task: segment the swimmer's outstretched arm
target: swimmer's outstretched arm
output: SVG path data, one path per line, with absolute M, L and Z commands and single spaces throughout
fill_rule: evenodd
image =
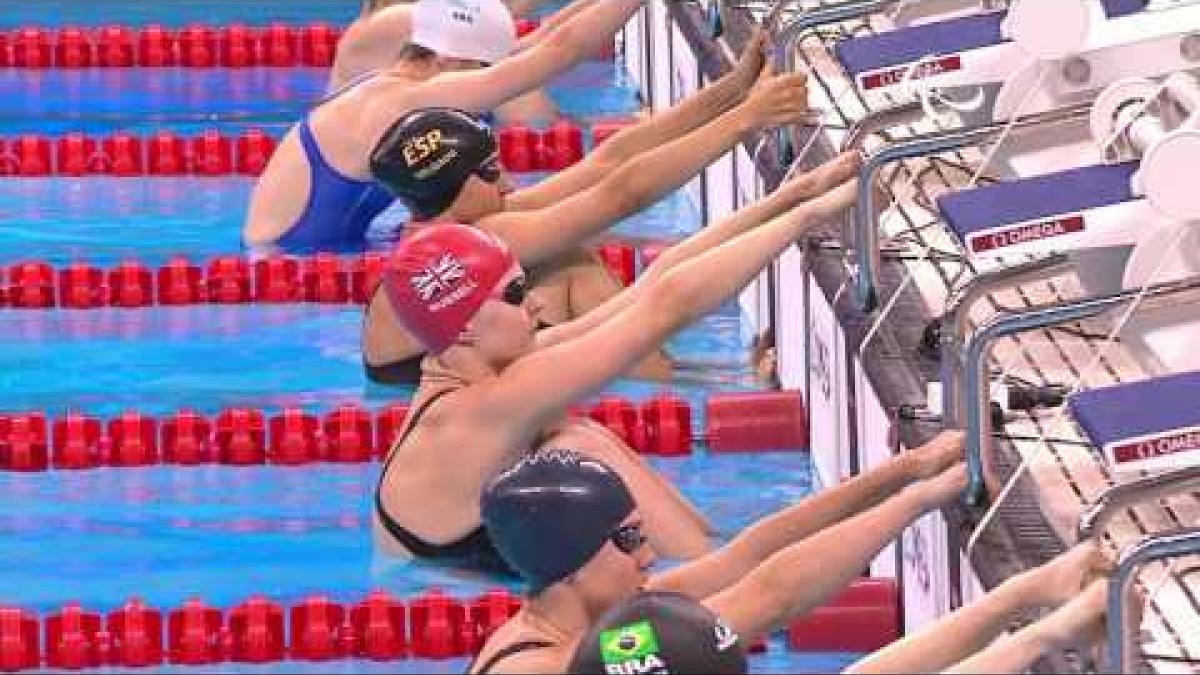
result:
M 638 277 L 630 288 L 576 319 L 539 332 L 537 336 L 539 349 L 586 334 L 626 308 L 649 286 L 675 267 L 703 253 L 768 222 L 800 204 L 828 192 L 857 174 L 862 158 L 856 153 L 844 153 L 814 170 L 798 175 L 768 195 L 728 216 L 724 220 L 708 225 L 660 254 L 653 264 Z
M 689 564 L 661 574 L 655 580 L 656 588 L 674 590 L 701 598 L 715 594 L 736 583 L 764 561 L 779 551 L 878 504 L 915 481 L 930 479 L 963 459 L 964 435 L 959 432 L 944 432 L 925 446 L 896 456 L 883 464 L 841 484 L 832 487 L 759 521 L 745 530 L 723 548 Z
M 748 44 L 737 64 L 726 75 L 672 107 L 619 132 L 590 153 L 579 163 L 531 187 L 516 191 L 506 197 L 506 209 L 517 211 L 540 209 L 557 203 L 602 180 L 639 155 L 659 148 L 718 118 L 743 100 L 752 89 L 763 68 L 764 60 L 765 34 L 758 32 Z
M 957 497 L 966 486 L 966 469 L 961 463 L 933 478 L 912 484 L 874 508 L 822 531 L 777 553 L 733 586 L 706 599 L 697 598 L 746 640 L 752 642 L 795 616 L 811 611 L 829 600 L 861 573 L 875 556 L 917 518 Z M 657 588 L 657 580 L 651 580 L 651 587 Z
M 1093 542 L 1081 545 L 1043 565 L 1012 577 L 978 600 L 941 619 L 919 632 L 880 650 L 851 666 L 846 672 L 855 673 L 937 672 L 970 657 L 986 647 L 1025 611 L 1045 607 L 1058 607 L 1076 598 L 1093 579 L 1111 572 L 1111 562 Z M 972 672 L 1003 672 L 987 669 Z
M 516 50 L 517 52 L 526 50 L 539 43 L 545 39 L 565 23 L 600 0 L 577 0 L 559 10 L 541 22 L 537 29 L 519 39 Z M 539 6 L 547 4 L 551 0 L 508 0 L 507 4 L 514 17 L 524 17 L 536 10 Z
M 502 445 L 515 448 L 525 447 L 532 439 L 532 432 L 564 416 L 570 407 L 631 368 L 639 360 L 656 349 L 668 337 L 719 306 L 753 279 L 768 263 L 806 231 L 828 221 L 854 202 L 856 181 L 848 181 L 823 196 L 807 202 L 772 221 L 684 262 L 651 283 L 625 292 L 635 296 L 627 306 L 587 332 L 549 347 L 539 348 L 506 367 L 498 377 L 481 386 L 479 412 L 498 435 L 511 434 Z
M 507 101 L 543 85 L 559 74 L 569 69 L 613 39 L 616 33 L 647 0 L 605 0 L 594 4 L 578 14 L 533 48 L 506 58 L 495 64 L 479 70 L 443 73 L 420 85 L 406 88 L 396 95 L 395 108 L 401 110 L 422 107 L 454 107 L 478 114 L 486 112 Z
M 976 654 L 943 671 L 945 673 L 1023 673 L 1028 671 L 1038 659 L 1053 651 L 1074 647 L 1100 644 L 1104 636 L 1108 582 L 1104 580 L 1097 580 L 1087 587 L 1082 593 L 1054 612 L 1038 621 L 994 642 Z
M 765 67 L 758 83 L 743 103 L 723 114 L 716 120 L 629 162 L 594 186 L 548 208 L 528 212 L 502 213 L 484 219 L 478 224 L 505 240 L 526 266 L 536 265 L 578 247 L 588 239 L 615 225 L 619 220 L 652 204 L 682 185 L 726 152 L 750 131 L 797 122 L 807 114 L 807 92 L 804 75 L 772 75 Z

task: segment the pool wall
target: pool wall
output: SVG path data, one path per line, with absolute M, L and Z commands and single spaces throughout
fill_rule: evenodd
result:
M 835 484 L 887 459 L 904 444 L 910 447 L 928 438 L 910 427 L 898 427 L 892 413 L 902 404 L 923 403 L 925 390 L 914 358 L 896 354 L 892 327 L 861 351 L 858 346 L 870 321 L 849 306 L 842 260 L 814 251 L 802 240 L 785 253 L 742 294 L 740 304 L 748 331 L 775 329 L 782 386 L 802 391 L 808 407 L 814 484 Z M 645 97 L 657 110 L 667 106 L 730 67 L 726 53 L 711 39 L 710 24 L 702 8 L 681 3 L 654 2 L 627 29 L 622 56 Z M 919 520 L 873 562 L 872 576 L 897 579 L 901 587 L 905 629 L 911 633 L 982 593 L 983 586 L 969 561 L 963 557 L 950 531 L 959 514 L 934 512 Z M 689 191 L 708 222 L 755 198 L 782 178 L 781 162 L 772 152 L 773 142 L 760 148 L 757 139 L 708 169 Z M 737 50 L 751 29 L 748 16 L 731 11 L 724 27 L 728 44 Z M 832 156 L 836 150 L 820 135 L 804 164 L 814 165 Z M 922 309 L 889 324 L 924 326 L 928 319 Z

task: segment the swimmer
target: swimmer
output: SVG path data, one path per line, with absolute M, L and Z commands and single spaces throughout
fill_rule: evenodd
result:
M 378 532 L 386 549 L 467 566 L 495 568 L 496 556 L 480 520 L 479 499 L 485 484 L 529 452 L 544 446 L 567 446 L 610 464 L 628 484 L 645 518 L 647 535 L 658 554 L 673 558 L 692 559 L 710 550 L 711 527 L 683 496 L 615 435 L 597 423 L 568 417 L 568 411 L 651 352 L 667 337 L 728 299 L 801 234 L 838 214 L 854 201 L 855 156 L 849 154 L 812 172 L 797 176 L 757 203 L 707 227 L 664 252 L 633 285 L 582 318 L 540 332 L 535 329 L 539 305 L 513 252 L 493 235 L 474 227 L 442 223 L 425 227 L 398 243 L 384 271 L 383 288 L 402 323 L 434 357 L 427 360 L 411 413 L 386 460 L 377 494 Z
M 622 290 L 606 265 L 583 246 L 626 217 L 676 190 L 741 141 L 748 132 L 799 122 L 808 115 L 806 82 L 801 75 L 774 76 L 764 62 L 765 34 L 759 33 L 750 41 L 741 58 L 726 76 L 669 110 L 653 116 L 605 142 L 579 164 L 530 188 L 512 191 L 497 162 L 497 141 L 490 128 L 454 110 L 419 110 L 398 118 L 372 154 L 372 174 L 404 202 L 417 221 L 450 221 L 471 224 L 496 234 L 517 255 L 540 299 L 539 325 L 548 327 L 583 316 Z M 367 307 L 363 333 L 364 364 L 370 380 L 388 383 L 416 383 L 420 378 L 424 349 L 399 322 L 385 292 L 375 292 Z M 676 363 L 660 348 L 637 363 L 627 376 L 668 381 L 675 373 Z M 436 137 L 436 148 L 427 144 Z
M 677 592 L 700 601 L 742 635 L 758 637 L 773 627 L 772 619 L 812 609 L 840 591 L 864 570 L 875 556 L 919 517 L 954 500 L 966 485 L 962 434 L 948 432 L 924 447 L 899 455 L 875 469 L 758 521 L 720 550 L 669 571 L 650 575 L 656 558 L 644 535 L 647 521 L 621 478 L 606 465 L 566 449 L 532 454 L 495 479 L 483 493 L 481 509 L 488 533 L 501 554 L 529 585 L 523 609 L 495 633 L 484 646 L 471 673 L 563 673 L 581 639 L 598 617 L 644 590 Z
M 357 78 L 392 67 L 400 58 L 411 37 L 413 0 L 365 0 L 359 17 L 345 31 L 339 40 L 327 90 L 331 94 L 340 90 Z M 539 90 L 522 96 L 497 108 L 497 116 L 501 124 L 547 125 L 558 119 L 559 113 L 554 103 L 544 91 Z M 518 40 L 515 50 L 522 51 L 535 43 L 590 3 L 577 3 L 550 17 L 537 32 Z M 514 16 L 522 16 L 532 11 L 546 0 L 522 3 L 511 0 L 506 3 Z
M 480 114 L 542 85 L 606 45 L 646 0 L 607 0 L 588 5 L 531 48 L 507 58 L 517 43 L 512 15 L 500 0 L 420 0 L 412 5 L 412 37 L 396 64 L 383 72 L 363 77 L 321 102 L 284 137 L 254 189 L 243 232 L 245 244 L 260 251 L 278 248 L 294 252 L 363 248 L 367 228 L 374 218 L 390 206 L 395 199 L 370 177 L 369 153 L 398 116 L 422 107 L 452 107 Z
M 1108 581 L 1104 579 L 1088 580 L 1092 573 L 1105 574 L 1108 566 L 1093 546 L 1081 546 L 1045 565 L 1015 577 L 992 592 L 914 634 L 857 662 L 844 673 L 1024 673 L 1039 659 L 1055 651 L 1097 645 L 1103 641 Z M 740 627 L 719 617 L 712 608 L 718 600 L 701 602 L 677 593 L 646 591 L 602 616 L 580 642 L 566 673 L 585 675 L 621 672 L 726 673 L 733 675 L 748 673 L 746 647 L 760 636 L 739 631 Z M 996 641 L 1009 624 L 1019 621 L 1027 611 L 1043 607 L 1056 607 L 1049 616 Z M 778 617 L 780 625 L 791 617 Z

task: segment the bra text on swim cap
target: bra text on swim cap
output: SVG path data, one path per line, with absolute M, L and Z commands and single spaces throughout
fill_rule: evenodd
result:
M 601 658 L 604 663 L 606 672 L 615 675 L 635 675 L 670 672 L 660 654 L 660 644 L 653 626 L 649 621 L 641 621 L 636 623 L 601 632 Z
M 403 154 L 406 164 L 410 168 L 429 157 L 439 149 L 443 135 L 442 129 L 433 129 L 409 141 L 404 145 Z

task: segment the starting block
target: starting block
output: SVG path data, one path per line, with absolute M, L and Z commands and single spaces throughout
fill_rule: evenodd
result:
M 1091 100 L 1099 90 L 1128 77 L 1160 77 L 1181 69 L 1195 67 L 1200 59 L 1200 35 L 1187 29 L 1200 25 L 1200 3 L 1182 1 L 1159 7 L 1151 0 L 1068 0 L 1060 3 L 1041 0 L 1014 0 L 1006 11 L 987 11 L 907 26 L 873 35 L 844 40 L 834 47 L 837 58 L 865 95 L 902 93 L 918 80 L 923 88 L 982 87 L 995 94 L 988 116 L 994 121 L 1055 110 Z
M 1118 472 L 1171 469 L 1200 464 L 1200 406 L 1195 404 L 1200 395 L 1200 371 L 1196 371 L 1081 392 L 1071 398 L 1068 405 L 1079 426 L 1096 447 L 1102 450 L 1110 465 Z

